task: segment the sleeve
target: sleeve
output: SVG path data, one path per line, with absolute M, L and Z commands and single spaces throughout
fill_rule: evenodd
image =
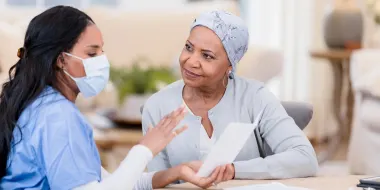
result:
M 257 114 L 262 110 L 264 110 L 262 118 L 260 122 L 260 133 L 264 140 L 275 154 L 262 158 L 257 158 L 245 161 L 234 162 L 236 179 L 276 179 L 315 176 L 318 168 L 318 164 L 314 150 L 311 144 L 301 129 L 297 126 L 292 118 L 288 116 L 280 101 L 270 92 L 266 88 L 261 88 L 255 93 L 254 97 L 255 103 L 251 102 L 251 113 Z
M 47 178 L 51 189 L 69 189 L 94 181 L 100 181 L 100 159 L 94 150 L 93 146 L 91 133 L 89 133 L 89 129 L 78 115 L 77 111 L 69 108 L 61 108 L 56 110 L 52 108 L 49 113 L 44 115 L 40 123 L 36 125 L 43 125 L 41 139 L 39 139 L 40 148 L 36 149 L 41 152 L 43 165 L 44 165 Z
M 135 145 L 130 151 L 127 156 L 122 162 L 115 172 L 107 175 L 107 177 L 100 182 L 94 181 L 81 186 L 76 187 L 74 190 L 102 190 L 106 189 L 121 190 L 152 190 L 152 179 L 155 172 L 149 173 L 143 173 L 147 164 L 153 157 L 152 152 L 146 147 L 142 145 Z M 109 172 L 103 171 L 106 175 Z
M 134 186 L 134 190 L 138 190 L 143 189 L 148 190 L 152 189 L 152 181 L 153 177 L 156 172 L 151 172 L 149 173 L 143 173 L 142 175 L 135 184 Z M 104 180 L 110 176 L 112 176 L 109 172 L 102 167 L 102 179 Z M 120 181 L 124 180 L 124 177 L 128 174 L 123 174 L 122 177 L 123 177 Z M 78 189 L 85 188 L 83 189 L 87 188 L 84 186 L 76 189 Z M 149 158 L 149 151 L 146 156 Z M 140 155 L 140 157 L 145 157 L 141 155 Z M 119 187 L 122 184 L 118 184 Z M 127 169 L 131 169 L 133 168 L 129 168 Z M 129 153 L 132 154 L 132 153 L 133 152 Z M 92 182 L 95 183 L 97 182 Z
M 154 127 L 158 124 L 161 119 L 160 117 L 159 110 L 158 111 L 159 106 L 152 106 L 153 102 L 148 100 L 144 106 L 142 116 L 142 127 L 143 135 L 145 135 L 149 127 L 150 126 Z M 165 148 L 153 158 L 153 160 L 147 165 L 148 171 L 160 171 L 165 170 L 171 168 L 166 151 L 166 148 Z M 154 109 L 150 107 L 155 107 L 155 109 Z

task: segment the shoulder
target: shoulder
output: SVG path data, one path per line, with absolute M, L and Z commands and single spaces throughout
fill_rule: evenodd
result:
M 242 95 L 249 95 L 256 94 L 265 89 L 265 85 L 264 83 L 253 79 L 249 79 L 237 76 L 235 76 L 235 78 L 233 80 L 235 91 L 238 92 L 242 93 Z
M 247 79 L 239 77 L 235 77 L 234 81 L 233 79 L 234 85 L 234 92 L 233 94 L 235 95 L 234 99 L 242 99 L 245 105 L 251 107 L 255 107 L 259 106 L 260 107 L 265 106 L 269 104 L 277 104 L 279 101 L 277 97 L 266 87 L 264 83 L 256 80 L 251 79 Z
M 21 130 L 14 130 L 14 143 L 24 142 L 38 149 L 42 141 L 47 141 L 50 143 L 54 143 L 60 141 L 67 141 L 69 135 L 84 135 L 88 136 L 91 132 L 91 127 L 86 123 L 84 118 L 74 104 L 68 100 L 56 90 L 44 90 L 34 101 L 23 110 L 17 122 L 17 127 Z
M 183 80 L 179 80 L 175 82 L 174 82 L 157 92 L 150 96 L 147 100 L 144 105 L 144 108 L 155 107 L 162 107 L 160 106 L 164 104 L 162 103 L 167 103 L 167 100 L 170 100 L 171 102 L 181 101 L 182 96 L 181 95 L 184 84 Z
M 52 117 L 56 119 L 63 119 L 68 116 L 80 115 L 80 113 L 78 109 L 73 102 L 70 101 L 57 91 L 56 90 L 53 90 L 49 91 L 44 91 L 31 105 L 28 109 L 39 114 L 39 116 L 47 116 Z
M 157 92 L 150 96 L 144 104 L 142 112 L 142 123 L 143 129 L 147 129 L 148 126 L 152 124 L 157 124 L 164 115 L 166 115 L 177 108 L 182 104 L 182 91 L 184 84 L 183 80 L 179 80 L 169 85 Z
M 61 125 L 60 128 L 64 128 L 68 126 L 66 124 L 77 122 L 81 122 L 83 118 L 80 112 L 75 105 L 67 99 L 57 91 L 51 88 L 47 88 L 49 89 L 43 91 L 22 113 L 18 121 L 18 125 L 21 127 L 25 126 L 29 130 L 33 131 L 36 130 L 40 130 L 46 127 L 51 128 L 58 125 Z

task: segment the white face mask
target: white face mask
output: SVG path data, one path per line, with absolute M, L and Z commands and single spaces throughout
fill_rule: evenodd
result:
M 65 70 L 64 71 L 68 76 L 74 80 L 81 93 L 86 97 L 90 97 L 94 96 L 98 94 L 104 89 L 107 84 L 109 79 L 110 65 L 108 60 L 105 54 L 99 56 L 83 59 L 81 58 L 68 53 L 64 53 L 70 56 L 81 60 L 84 67 L 85 72 L 86 76 L 78 78 L 76 78 L 72 76 Z

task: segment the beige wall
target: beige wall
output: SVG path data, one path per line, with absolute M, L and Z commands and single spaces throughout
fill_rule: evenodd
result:
M 160 65 L 172 65 L 182 49 L 189 31 L 189 28 L 194 18 L 204 11 L 218 8 L 227 10 L 236 14 L 240 13 L 238 7 L 235 1 L 219 1 L 218 3 L 212 2 L 198 3 L 194 3 L 188 6 L 179 6 L 175 9 L 169 11 L 165 9 L 157 9 L 153 11 L 149 9 L 143 9 L 125 10 L 121 9 L 95 7 L 83 10 L 91 16 L 102 31 L 105 43 L 105 50 L 109 59 L 114 66 L 128 66 L 134 60 L 140 56 L 146 56 L 150 58 L 153 64 Z M 8 43 L 0 43 L 0 60 L 2 67 L 6 70 L 17 61 L 16 53 L 18 48 L 22 46 L 22 42 L 26 28 L 31 18 L 38 14 L 41 10 L 8 9 L 0 13 L 0 41 L 4 42 L 11 38 Z

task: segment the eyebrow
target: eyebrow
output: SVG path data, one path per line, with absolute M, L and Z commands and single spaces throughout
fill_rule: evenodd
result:
M 201 51 L 213 53 L 214 55 L 216 54 L 212 51 L 207 49 L 201 49 Z M 195 46 L 188 40 L 187 41 L 191 46 Z
M 100 49 L 102 47 L 98 45 L 88 45 L 84 47 L 89 47 L 97 49 Z

